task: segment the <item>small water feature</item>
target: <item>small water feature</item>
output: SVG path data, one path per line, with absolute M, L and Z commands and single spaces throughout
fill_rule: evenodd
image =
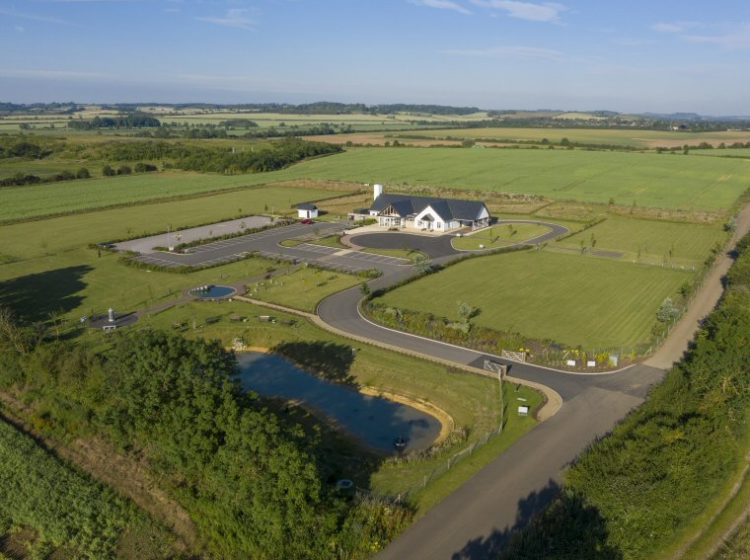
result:
M 440 422 L 432 416 L 409 406 L 378 397 L 368 396 L 346 386 L 326 381 L 304 371 L 285 359 L 275 355 L 249 352 L 238 354 L 240 368 L 239 381 L 245 389 L 255 391 L 261 395 L 289 400 L 301 400 L 303 404 L 320 413 L 350 434 L 370 447 L 385 453 L 395 453 L 395 441 L 405 441 L 404 451 L 419 451 L 428 448 L 439 435 L 441 427 Z
M 236 292 L 236 289 L 229 286 L 211 285 L 205 285 L 194 288 L 189 291 L 190 295 L 200 299 L 212 300 L 223 299 L 233 296 Z

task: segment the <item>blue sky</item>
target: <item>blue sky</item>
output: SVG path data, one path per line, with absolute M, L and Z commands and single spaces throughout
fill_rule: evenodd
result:
M 750 2 L 738 0 L 697 1 L 683 0 L 572 0 L 565 2 L 529 2 L 513 0 L 0 0 L 0 100 L 20 102 L 71 100 L 83 102 L 148 101 L 166 102 L 359 101 L 370 103 L 406 102 L 469 105 L 491 108 L 646 111 L 692 111 L 707 114 L 750 114 Z

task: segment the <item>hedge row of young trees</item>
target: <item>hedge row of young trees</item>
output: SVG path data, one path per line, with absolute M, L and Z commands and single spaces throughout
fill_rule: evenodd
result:
M 219 558 L 298 559 L 363 558 L 386 544 L 409 521 L 410 511 L 398 505 L 341 498 L 326 481 L 330 474 L 323 465 L 316 437 L 310 437 L 298 426 L 268 410 L 263 401 L 242 391 L 231 378 L 237 367 L 233 353 L 224 350 L 218 342 L 190 341 L 177 335 L 146 330 L 112 337 L 106 350 L 95 352 L 75 343 L 56 340 L 39 342 L 35 330 L 19 328 L 0 318 L 0 390 L 21 391 L 36 409 L 45 413 L 36 420 L 37 429 L 73 436 L 90 432 L 117 444 L 122 450 L 144 456 L 168 488 L 187 509 L 198 526 L 203 543 Z
M 83 167 L 74 172 L 65 170 L 46 177 L 41 177 L 31 174 L 18 173 L 12 176 L 0 180 L 0 187 L 30 185 L 28 184 L 48 183 L 71 180 L 78 179 L 87 179 L 91 177 L 90 173 L 87 168 Z
M 748 411 L 750 407 L 750 292 L 750 239 L 749 235 L 739 244 L 739 257 L 728 274 L 726 291 L 720 306 L 707 319 L 687 357 L 669 373 L 663 383 L 654 389 L 645 403 L 631 414 L 608 436 L 592 445 L 568 472 L 562 497 L 529 529 L 517 536 L 502 558 L 563 558 L 642 559 L 652 557 L 672 544 L 677 535 L 708 507 L 727 486 L 733 474 L 745 464 L 750 442 Z

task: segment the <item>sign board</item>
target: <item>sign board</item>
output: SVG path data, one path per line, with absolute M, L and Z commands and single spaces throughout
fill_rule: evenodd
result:
M 529 407 L 524 405 L 520 406 L 518 406 L 518 415 L 521 416 L 527 416 L 529 412 Z
M 484 370 L 491 371 L 499 375 L 502 380 L 507 374 L 508 366 L 488 359 L 484 359 Z
M 587 367 L 596 367 L 596 361 L 594 360 L 588 360 L 587 363 Z
M 571 359 L 569 359 L 566 361 L 566 365 L 571 367 L 575 367 L 576 365 L 576 361 Z

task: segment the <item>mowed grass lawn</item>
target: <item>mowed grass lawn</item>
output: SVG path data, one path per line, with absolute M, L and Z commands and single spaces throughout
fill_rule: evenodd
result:
M 423 148 L 388 148 L 370 149 L 358 148 L 336 155 L 304 162 L 273 175 L 277 178 L 333 179 L 365 183 L 382 182 L 388 188 L 411 186 L 427 186 L 474 190 L 542 195 L 553 199 L 605 203 L 613 199 L 616 204 L 674 209 L 719 211 L 730 207 L 750 185 L 750 163 L 742 159 L 697 157 L 667 154 L 569 150 L 540 150 Z
M 499 330 L 513 330 L 530 337 L 541 339 L 547 338 L 572 346 L 582 345 L 585 349 L 627 348 L 648 341 L 657 309 L 665 297 L 672 296 L 691 275 L 682 271 L 576 255 L 562 254 L 544 251 L 529 251 L 471 259 L 387 293 L 382 300 L 386 305 L 430 313 L 457 320 L 457 302 L 465 302 L 480 308 L 481 312 L 474 321 L 478 324 Z
M 666 261 L 672 264 L 691 266 L 700 265 L 709 255 L 711 250 L 716 244 L 724 241 L 727 237 L 720 223 L 711 225 L 634 219 L 615 216 L 610 216 L 602 223 L 559 242 L 563 246 L 579 249 L 581 241 L 589 248 L 594 237 L 596 249 L 624 252 L 627 259 L 660 264 Z
M 512 245 L 533 239 L 542 235 L 550 231 L 548 227 L 535 224 L 508 224 L 506 225 L 499 225 L 479 231 L 470 235 L 459 238 L 453 238 L 452 243 L 453 247 L 460 250 L 474 250 L 489 249 Z
M 251 297 L 305 311 L 314 312 L 317 306 L 318 302 L 329 295 L 356 285 L 363 281 L 352 275 L 345 274 L 311 268 L 299 268 L 290 273 L 254 283 L 248 286 L 248 295 Z

